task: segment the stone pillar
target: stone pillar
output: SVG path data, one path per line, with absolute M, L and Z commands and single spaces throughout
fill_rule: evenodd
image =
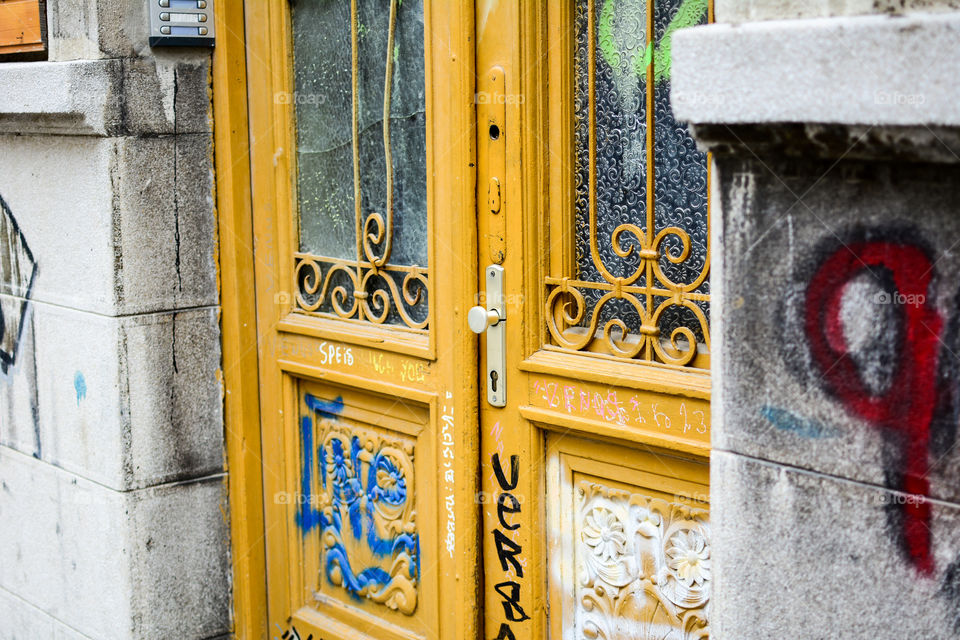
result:
M 677 33 L 674 40 L 673 105 L 679 120 L 691 122 L 701 147 L 713 151 L 712 252 L 713 446 L 711 480 L 713 551 L 712 637 L 721 639 L 950 638 L 960 633 L 960 449 L 957 438 L 960 385 L 960 19 L 955 2 L 907 2 L 907 9 L 931 9 L 926 13 L 901 10 L 905 2 L 716 0 L 717 24 Z
M 209 50 L 150 50 L 144 1 L 47 0 L 49 60 L 40 62 L 0 62 L 0 216 L 2 337 L 0 351 L 0 638 L 207 638 L 221 636 L 230 630 L 229 533 L 224 460 L 213 193 Z

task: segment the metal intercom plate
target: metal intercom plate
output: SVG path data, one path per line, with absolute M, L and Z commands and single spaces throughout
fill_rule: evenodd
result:
M 150 26 L 149 46 L 214 46 L 215 37 L 213 7 L 213 0 L 147 0 Z

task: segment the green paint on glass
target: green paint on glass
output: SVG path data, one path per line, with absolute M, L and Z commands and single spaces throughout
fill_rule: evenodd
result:
M 614 70 L 620 69 L 625 57 L 630 61 L 630 69 L 644 82 L 647 68 L 653 63 L 655 85 L 670 78 L 672 36 L 676 30 L 701 24 L 708 11 L 708 0 L 684 0 L 655 48 L 652 41 L 645 46 L 641 46 L 646 27 L 646 0 L 604 0 L 597 26 L 597 45 L 603 60 Z
M 654 56 L 654 46 L 653 42 L 649 42 L 645 50 L 644 55 L 642 61 L 642 66 L 638 66 L 635 61 L 634 67 L 639 75 L 641 73 L 652 63 Z
M 708 11 L 708 0 L 685 0 L 669 24 L 660 41 L 653 56 L 654 70 L 654 82 L 658 85 L 661 81 L 670 79 L 671 63 L 671 54 L 672 36 L 677 30 L 697 25 L 702 22 Z
M 636 61 L 642 58 L 643 54 L 642 44 L 645 39 L 646 15 L 646 0 L 605 0 L 601 10 L 597 26 L 597 35 L 598 47 L 605 62 L 613 69 L 620 69 L 625 55 L 631 62 L 631 66 L 636 67 Z

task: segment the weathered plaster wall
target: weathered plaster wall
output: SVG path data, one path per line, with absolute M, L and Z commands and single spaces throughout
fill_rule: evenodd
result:
M 960 635 L 960 449 L 956 435 L 960 408 L 960 156 L 957 152 L 960 13 L 837 17 L 709 26 L 677 34 L 674 43 L 674 109 L 680 119 L 693 122 L 701 146 L 714 150 L 712 301 L 713 371 L 713 448 L 711 475 L 714 586 L 711 615 L 712 638 L 740 640 L 754 638 L 952 638 Z M 717 1 L 720 19 L 794 18 L 793 3 L 755 0 L 738 6 Z M 845 14 L 856 2 L 804 4 L 814 15 Z M 852 12 L 886 12 L 886 3 L 869 3 Z
M 0 310 L 3 318 L 0 357 L 0 638 L 211 638 L 230 631 L 228 515 L 224 469 L 209 82 L 209 51 L 149 49 L 144 2 L 48 0 L 49 61 L 0 64 L 0 196 L 4 202 L 0 227 Z

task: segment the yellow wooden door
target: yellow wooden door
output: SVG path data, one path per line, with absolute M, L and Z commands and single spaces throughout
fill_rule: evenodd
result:
M 709 489 L 708 163 L 684 128 L 674 121 L 669 107 L 669 52 L 674 30 L 710 20 L 707 0 L 568 0 L 553 2 L 477 2 L 478 289 L 483 308 L 476 311 L 477 324 L 496 323 L 481 336 L 481 469 L 485 639 L 684 639 L 707 637 L 710 586 Z M 489 347 L 505 335 L 504 361 Z M 502 272 L 502 300 L 490 294 Z M 494 376 L 499 389 L 482 392 Z
M 709 381 L 707 163 L 669 113 L 669 41 L 673 29 L 708 19 L 706 0 L 423 1 L 413 0 L 258 0 L 244 5 L 256 295 L 263 520 L 265 559 L 268 638 L 695 638 L 706 636 L 710 578 L 708 513 Z
M 473 3 L 412 0 L 258 0 L 245 3 L 247 86 L 249 100 L 259 364 L 268 637 L 310 639 L 476 638 L 479 621 L 477 487 L 478 462 L 476 340 L 467 329 L 465 313 L 473 297 L 476 257 L 473 128 Z

